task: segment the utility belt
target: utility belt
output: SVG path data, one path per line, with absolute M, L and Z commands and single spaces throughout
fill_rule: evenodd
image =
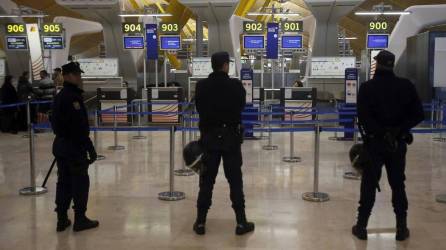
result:
M 385 128 L 383 134 L 375 135 L 366 135 L 367 140 L 378 143 L 383 144 L 384 150 L 387 152 L 396 152 L 400 146 L 401 143 L 405 143 L 409 145 L 413 143 L 413 135 L 409 132 L 403 132 L 398 128 Z
M 244 132 L 244 128 L 242 124 L 229 124 L 223 123 L 223 124 L 212 126 L 206 126 L 201 129 L 201 131 L 204 136 L 209 135 L 220 140 L 224 140 L 224 139 L 229 137 L 236 138 L 239 143 L 243 143 Z M 228 140 L 231 141 L 233 140 Z

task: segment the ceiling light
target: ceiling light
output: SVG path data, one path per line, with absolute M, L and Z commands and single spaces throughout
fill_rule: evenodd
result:
M 46 17 L 49 15 L 41 14 L 32 14 L 16 15 L 10 15 L 6 14 L 4 15 L 0 15 L 0 18 L 21 18 L 19 17 L 26 18 L 41 18 Z
M 117 16 L 124 17 L 171 17 L 172 15 L 173 14 L 163 13 L 158 13 L 153 14 L 120 14 Z
M 355 37 L 340 37 L 337 39 L 342 40 L 356 40 L 359 38 Z
M 280 16 L 300 16 L 300 14 L 298 13 L 270 13 L 254 12 L 250 12 L 246 14 L 249 16 L 273 16 L 271 15 Z
M 357 11 L 359 12 L 355 12 L 355 15 L 362 16 L 368 16 L 385 15 L 408 15 L 412 13 L 408 11 Z

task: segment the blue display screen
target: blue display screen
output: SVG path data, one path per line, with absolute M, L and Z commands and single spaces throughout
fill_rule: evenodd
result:
M 129 36 L 125 36 L 124 39 L 124 49 L 144 49 L 144 37 L 140 36 L 134 37 Z
M 282 36 L 282 48 L 285 49 L 298 49 L 302 48 L 302 36 Z
M 367 40 L 367 48 L 370 49 L 384 49 L 388 48 L 389 36 L 390 35 L 384 34 L 381 34 L 377 35 L 368 35 Z
M 163 50 L 180 50 L 181 48 L 181 40 L 180 36 L 160 36 L 160 49 Z
M 43 48 L 46 49 L 63 49 L 64 47 L 63 37 L 61 36 L 44 36 L 42 41 L 43 43 Z
M 245 49 L 263 49 L 264 47 L 264 36 L 259 36 L 244 36 L 243 44 Z
M 28 49 L 28 45 L 26 36 L 8 36 L 6 37 L 7 43 L 7 49 L 12 50 L 26 50 Z

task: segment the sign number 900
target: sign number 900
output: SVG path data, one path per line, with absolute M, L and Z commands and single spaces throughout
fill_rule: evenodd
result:
M 369 30 L 378 31 L 384 31 L 388 29 L 388 23 L 384 21 L 382 22 L 379 21 L 375 22 L 370 22 L 369 25 Z

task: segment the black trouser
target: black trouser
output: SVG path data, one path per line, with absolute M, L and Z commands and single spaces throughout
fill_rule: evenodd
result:
M 87 209 L 90 182 L 88 172 L 89 164 L 84 160 L 81 161 L 77 159 L 76 160 L 58 157 L 57 159 L 58 175 L 58 179 L 56 191 L 56 206 L 57 204 L 56 212 L 61 213 L 66 213 L 70 206 L 71 200 L 73 200 L 75 213 L 83 215 Z
M 232 206 L 235 211 L 243 211 L 245 207 L 245 202 L 244 198 L 242 174 L 241 168 L 242 166 L 242 156 L 240 140 L 240 135 L 230 129 L 225 129 L 216 131 L 208 133 L 202 133 L 202 137 L 201 141 L 205 151 L 203 161 L 206 170 L 200 175 L 200 189 L 197 204 L 198 211 L 207 211 L 211 206 L 213 189 L 218 172 L 221 160 L 223 159 L 223 164 L 225 175 L 230 187 L 230 197 L 232 202 Z
M 381 177 L 382 170 L 382 166 L 385 165 L 390 186 L 392 190 L 392 202 L 395 214 L 397 219 L 397 223 L 405 223 L 408 207 L 408 202 L 405 189 L 405 160 L 407 149 L 407 145 L 402 141 L 399 142 L 399 146 L 395 152 L 386 152 L 384 143 L 379 141 L 372 141 L 366 146 L 373 162 L 373 168 L 365 168 L 362 176 L 361 187 L 361 192 L 358 211 L 358 224 L 365 227 L 374 205 L 377 187 L 379 181 Z M 396 225 L 399 226 L 406 226 L 404 225 Z

